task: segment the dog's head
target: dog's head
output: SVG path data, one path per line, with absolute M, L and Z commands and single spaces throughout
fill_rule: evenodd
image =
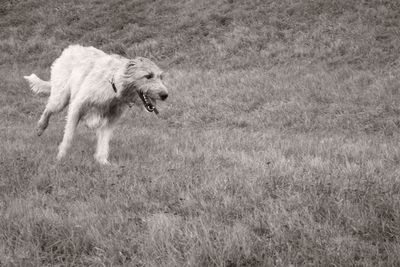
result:
M 163 71 L 153 62 L 146 58 L 139 57 L 130 60 L 126 65 L 124 76 L 124 80 L 125 88 L 129 91 L 135 91 L 138 95 L 147 111 L 151 112 L 154 111 L 157 113 L 156 105 L 156 101 L 159 100 L 165 101 L 168 96 L 168 91 L 166 87 L 163 82 Z

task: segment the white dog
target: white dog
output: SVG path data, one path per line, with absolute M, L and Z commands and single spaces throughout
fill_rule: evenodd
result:
M 69 104 L 67 119 L 63 139 L 59 147 L 57 158 L 59 160 L 65 156 L 72 143 L 73 136 L 79 121 L 83 119 L 88 127 L 97 129 L 97 135 L 98 139 L 95 159 L 102 164 L 108 164 L 109 142 L 116 122 L 128 105 L 134 104 L 139 105 L 143 104 L 147 111 L 158 113 L 156 106 L 156 99 L 164 100 L 168 97 L 168 92 L 162 81 L 162 71 L 151 60 L 139 57 L 134 59 L 129 59 L 116 55 L 109 55 L 93 47 L 83 47 L 79 45 L 73 45 L 65 49 L 59 58 L 55 60 L 51 68 L 51 81 L 43 81 L 34 74 L 24 77 L 29 83 L 32 90 L 36 93 L 50 94 L 46 107 L 38 123 L 37 132 L 39 137 L 47 127 L 51 115 L 61 111 Z

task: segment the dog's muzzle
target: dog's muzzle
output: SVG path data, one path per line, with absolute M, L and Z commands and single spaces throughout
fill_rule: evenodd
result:
M 144 106 L 148 112 L 154 112 L 155 114 L 159 114 L 159 112 L 156 107 L 155 107 L 151 101 L 147 96 L 147 95 L 140 91 L 138 91 L 138 94 L 144 105 Z
M 159 93 L 159 95 L 160 99 L 164 101 L 165 100 L 167 99 L 168 95 L 168 93 L 166 93 L 162 92 L 164 93 Z

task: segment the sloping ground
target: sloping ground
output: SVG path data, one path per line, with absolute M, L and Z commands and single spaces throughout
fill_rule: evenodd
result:
M 167 1 L 156 0 L 150 1 L 101 1 L 97 0 L 79 1 L 10 0 L 4 2 L 0 8 L 1 17 L 0 24 L 2 30 L 0 34 L 1 61 L 2 65 L 14 62 L 26 64 L 32 62 L 36 66 L 47 67 L 63 48 L 72 43 L 91 45 L 112 52 L 133 56 L 137 54 L 149 56 L 173 65 L 198 66 L 206 68 L 237 68 L 269 66 L 279 64 L 292 64 L 296 62 L 323 62 L 333 66 L 346 64 L 364 69 L 379 68 L 398 64 L 397 57 L 400 51 L 399 43 L 400 5 L 399 1 L 357 1 L 335 0 L 299 1 L 246 0 L 242 1 L 228 0 L 215 0 L 189 1 L 185 0 Z
M 292 0 L 272 1 L 242 0 L 111 1 L 101 0 L 74 1 L 10 0 L 0 2 L 0 204 L 0 265 L 45 266 L 65 265 L 80 266 L 118 265 L 133 266 L 298 266 L 302 265 L 337 266 L 398 266 L 400 251 L 400 145 L 400 89 L 399 51 L 400 1 Z M 93 161 L 94 134 L 80 127 L 68 159 L 58 164 L 54 160 L 64 124 L 62 116 L 55 116 L 43 137 L 37 138 L 32 131 L 46 100 L 32 95 L 21 76 L 34 72 L 47 79 L 51 62 L 71 43 L 95 46 L 104 50 L 128 56 L 142 55 L 153 59 L 168 71 L 166 82 L 171 91 L 170 98 L 161 106 L 159 118 L 132 108 L 126 115 L 111 145 L 111 160 L 120 164 L 119 168 L 102 168 Z

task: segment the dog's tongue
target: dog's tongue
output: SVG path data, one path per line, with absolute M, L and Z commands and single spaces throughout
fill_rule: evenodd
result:
M 156 107 L 153 107 L 153 110 L 156 115 L 160 114 L 159 113 L 159 112 Z
M 154 110 L 155 114 L 159 114 L 158 110 L 157 109 L 153 104 L 150 99 L 146 97 L 147 96 L 140 92 L 138 92 L 139 95 L 145 107 L 148 112 L 153 112 Z
M 155 114 L 159 114 L 159 112 L 156 107 L 151 104 L 153 103 L 146 103 L 145 106 L 146 110 L 150 112 L 153 112 L 154 110 Z M 147 101 L 150 102 L 150 100 Z

